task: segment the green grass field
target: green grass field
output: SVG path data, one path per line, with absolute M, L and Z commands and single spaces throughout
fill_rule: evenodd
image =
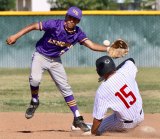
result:
M 0 69 L 0 112 L 8 112 L 19 111 L 24 112 L 26 109 L 30 101 L 30 93 L 28 77 L 29 77 L 29 69 Z M 87 113 L 92 113 L 93 105 L 94 98 L 95 92 L 100 83 L 98 83 L 98 76 L 96 73 L 95 68 L 65 68 L 68 75 L 68 79 L 74 93 L 75 98 L 79 106 L 80 112 Z M 137 76 L 137 80 L 140 89 L 144 104 L 144 109 L 145 113 L 160 113 L 160 108 L 159 110 L 160 104 L 160 77 L 159 79 L 160 72 L 159 68 L 140 68 Z M 70 112 L 70 111 L 64 100 L 62 96 L 56 87 L 54 83 L 46 71 L 43 76 L 42 81 L 40 87 L 40 107 L 38 108 L 38 112 Z

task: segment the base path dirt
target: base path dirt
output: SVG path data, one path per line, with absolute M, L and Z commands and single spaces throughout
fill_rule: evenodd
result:
M 70 113 L 36 113 L 34 117 L 33 118 L 28 120 L 24 117 L 24 113 L 15 113 L 12 112 L 8 113 L 0 113 L 0 139 L 82 139 L 86 138 L 93 139 L 91 138 L 110 139 L 129 139 L 127 138 L 134 139 L 147 139 L 160 139 L 160 114 L 145 114 L 145 119 L 143 123 L 139 126 L 131 131 L 122 133 L 107 133 L 102 136 L 96 137 L 98 136 L 83 136 L 81 131 L 71 131 L 70 127 L 73 120 L 73 115 Z M 92 115 L 90 114 L 83 114 L 85 121 L 86 122 L 91 123 L 92 121 Z

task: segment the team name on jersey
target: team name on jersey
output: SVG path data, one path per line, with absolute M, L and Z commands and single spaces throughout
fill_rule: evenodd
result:
M 61 41 L 55 40 L 50 38 L 48 41 L 48 43 L 50 43 L 57 46 L 64 47 L 70 47 L 71 45 L 72 44 Z

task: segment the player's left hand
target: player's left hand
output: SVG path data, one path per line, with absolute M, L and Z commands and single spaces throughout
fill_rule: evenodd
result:
M 128 44 L 123 40 L 121 39 L 119 39 L 115 41 L 110 45 L 110 48 L 109 46 L 107 51 L 110 57 L 115 58 L 119 58 L 124 56 L 128 54 L 129 50 Z
M 10 45 L 15 43 L 17 39 L 13 34 L 12 36 L 8 37 L 6 41 L 7 44 Z

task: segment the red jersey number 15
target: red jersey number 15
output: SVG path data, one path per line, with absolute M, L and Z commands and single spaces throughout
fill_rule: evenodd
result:
M 128 109 L 129 109 L 131 105 L 132 105 L 136 102 L 136 98 L 132 91 L 126 92 L 125 91 L 125 90 L 128 86 L 125 84 L 120 90 L 120 92 L 116 92 L 115 95 L 116 96 L 118 96 L 122 101 Z M 128 96 L 132 97 L 133 100 L 129 102 L 126 101 L 126 98 L 130 97 Z

